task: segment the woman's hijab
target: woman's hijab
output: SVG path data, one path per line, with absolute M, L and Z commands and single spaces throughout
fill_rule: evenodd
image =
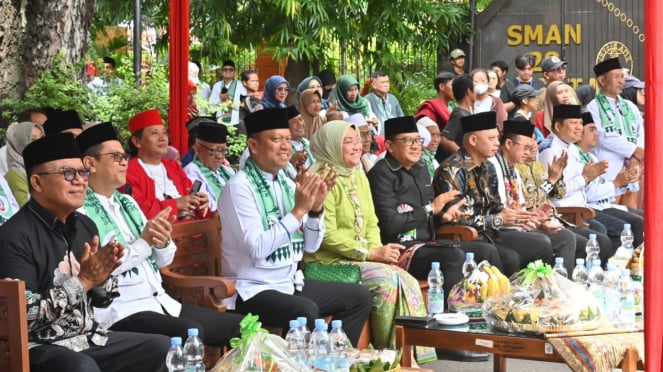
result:
M 309 168 L 309 172 L 316 172 L 324 167 L 325 164 L 335 168 L 337 173 L 342 176 L 349 176 L 356 167 L 348 167 L 343 160 L 343 142 L 345 134 L 349 128 L 354 128 L 359 138 L 359 130 L 353 124 L 339 120 L 335 120 L 326 123 L 314 134 L 310 145 L 313 155 L 317 161 Z
M 12 123 L 8 128 L 6 132 L 7 152 L 7 161 L 8 169 L 16 168 L 20 169 L 24 169 L 24 165 L 22 153 L 26 146 L 32 142 L 32 131 L 34 127 L 38 128 L 41 133 L 42 138 L 45 133 L 43 127 L 39 124 L 28 122 L 22 122 L 20 123 Z
M 286 108 L 285 103 L 281 102 L 276 99 L 276 90 L 278 86 L 284 83 L 287 85 L 287 89 L 290 90 L 290 85 L 288 81 L 283 77 L 279 75 L 273 75 L 265 81 L 264 91 L 262 99 L 262 103 L 264 108 Z
M 326 121 L 326 117 L 319 115 L 313 115 L 309 114 L 306 108 L 316 96 L 322 101 L 322 96 L 319 90 L 315 88 L 311 88 L 309 89 L 305 89 L 301 94 L 299 101 L 298 109 L 305 123 L 305 136 L 307 139 L 311 139 L 314 133 L 320 129 Z
M 306 78 L 298 85 L 296 95 L 296 102 L 299 106 L 301 95 L 305 90 L 309 89 L 309 85 L 311 81 L 312 80 L 316 80 L 320 84 L 319 93 L 320 91 L 320 96 L 321 98 L 323 93 L 322 90 L 322 83 L 320 79 L 316 76 L 312 76 Z M 321 100 L 322 102 L 322 97 Z
M 337 109 L 340 111 L 344 111 L 351 115 L 356 113 L 360 113 L 367 117 L 368 117 L 370 112 L 369 103 L 365 98 L 358 94 L 356 100 L 352 102 L 347 99 L 346 95 L 350 88 L 355 85 L 359 88 L 359 83 L 355 77 L 351 75 L 343 75 L 338 79 L 333 91 L 333 96 L 338 105 Z
M 557 91 L 558 87 L 564 83 L 560 81 L 552 81 L 546 88 L 544 106 L 544 126 L 548 131 L 552 131 L 552 119 L 553 109 L 555 105 L 559 104 L 557 97 Z M 566 87 L 569 89 L 569 93 L 572 88 L 569 86 Z

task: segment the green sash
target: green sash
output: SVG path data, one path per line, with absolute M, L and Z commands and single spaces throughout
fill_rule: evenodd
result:
M 220 176 L 224 179 L 223 185 L 215 173 L 211 169 L 206 166 L 199 160 L 197 156 L 194 156 L 194 160 L 192 161 L 200 170 L 207 183 L 212 190 L 214 194 L 214 198 L 218 199 L 225 185 L 232 175 L 224 166 L 220 166 L 218 171 Z
M 9 197 L 7 196 L 3 187 L 0 187 L 0 197 L 4 198 L 5 203 L 1 203 L 3 204 L 0 208 L 0 225 L 4 224 L 14 213 Z
M 620 113 L 623 118 L 623 122 L 617 118 L 617 114 L 603 92 L 599 92 L 596 96 L 602 126 L 606 134 L 618 133 L 620 135 L 625 136 L 628 141 L 636 145 L 638 141 L 638 128 L 632 127 L 636 122 L 636 118 L 634 113 L 629 104 L 619 95 L 617 95 L 617 101 L 620 108 Z
M 92 189 L 88 187 L 86 194 L 84 206 L 87 216 L 94 221 L 99 231 L 99 236 L 101 240 L 105 237 L 112 231 L 114 232 L 117 240 L 124 245 L 128 244 L 118 225 L 101 203 L 94 193 Z M 140 209 L 124 195 L 115 190 L 113 194 L 113 199 L 120 204 L 120 209 L 123 216 L 132 233 L 136 238 L 140 238 L 143 229 L 145 225 Z M 123 277 L 127 275 L 131 276 L 133 274 L 140 275 L 138 267 L 135 267 L 122 273 Z M 159 269 L 152 255 L 146 258 L 156 273 Z
M 434 160 L 434 156 L 428 149 L 424 149 L 422 152 L 421 159 L 425 164 L 429 173 L 431 178 L 433 177 L 436 169 L 435 170 Z
M 231 106 L 234 102 L 234 98 L 237 86 L 237 80 L 233 79 L 228 90 L 228 101 L 231 102 Z M 230 124 L 231 121 L 233 108 L 229 110 L 223 111 L 222 116 L 222 122 L 226 124 Z M 223 81 L 223 85 L 225 88 L 225 81 Z
M 257 196 L 258 202 L 262 213 L 260 213 L 264 231 L 267 231 L 275 221 L 279 221 L 282 217 L 276 197 L 271 186 L 266 180 L 262 171 L 250 156 L 246 161 L 244 170 L 250 184 Z M 294 233 L 290 234 L 290 242 L 283 245 L 265 259 L 266 263 L 281 264 L 289 262 L 295 257 L 303 255 L 303 233 L 297 229 Z M 286 211 L 290 211 L 294 206 L 295 195 L 293 189 L 281 172 L 278 172 L 277 179 L 284 194 L 283 199 Z

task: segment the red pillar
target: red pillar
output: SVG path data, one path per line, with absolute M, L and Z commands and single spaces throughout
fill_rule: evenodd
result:
M 646 176 L 644 189 L 646 193 L 644 210 L 645 211 L 645 328 L 646 370 L 654 372 L 663 371 L 662 357 L 663 353 L 663 318 L 660 313 L 663 308 L 663 297 L 661 291 L 663 280 L 663 245 L 660 240 L 663 229 L 663 208 L 656 204 L 663 199 L 663 178 L 660 171 L 663 167 L 663 155 L 658 155 L 658 149 L 663 138 L 663 129 L 660 125 L 663 121 L 663 109 L 659 104 L 658 92 L 663 98 L 663 93 L 656 89 L 663 86 L 663 69 L 660 65 L 663 55 L 663 38 L 656 34 L 659 25 L 659 15 L 663 14 L 663 3 L 659 0 L 644 0 L 645 16 L 645 80 L 646 84 L 645 133 L 646 144 L 645 167 Z
M 187 98 L 188 94 L 187 90 L 189 47 L 189 0 L 170 0 L 170 17 L 169 34 L 170 38 L 169 53 L 169 87 L 170 99 L 168 120 L 172 146 L 178 149 L 182 156 L 187 149 L 188 134 L 185 127 L 187 115 Z

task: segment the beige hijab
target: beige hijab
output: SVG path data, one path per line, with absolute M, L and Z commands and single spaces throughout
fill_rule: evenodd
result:
M 307 112 L 306 108 L 310 103 L 316 95 L 320 99 L 322 99 L 319 90 L 315 88 L 309 88 L 311 89 L 306 89 L 301 93 L 298 106 L 298 109 L 302 117 L 305 122 L 305 137 L 310 140 L 314 134 L 321 128 L 326 121 L 326 117 L 319 115 L 312 116 Z

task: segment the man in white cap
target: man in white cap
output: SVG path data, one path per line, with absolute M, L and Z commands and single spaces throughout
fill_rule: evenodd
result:
M 455 76 L 467 74 L 465 67 L 465 63 L 466 57 L 465 52 L 461 49 L 454 49 L 450 54 L 450 61 L 453 67 L 452 72 Z

